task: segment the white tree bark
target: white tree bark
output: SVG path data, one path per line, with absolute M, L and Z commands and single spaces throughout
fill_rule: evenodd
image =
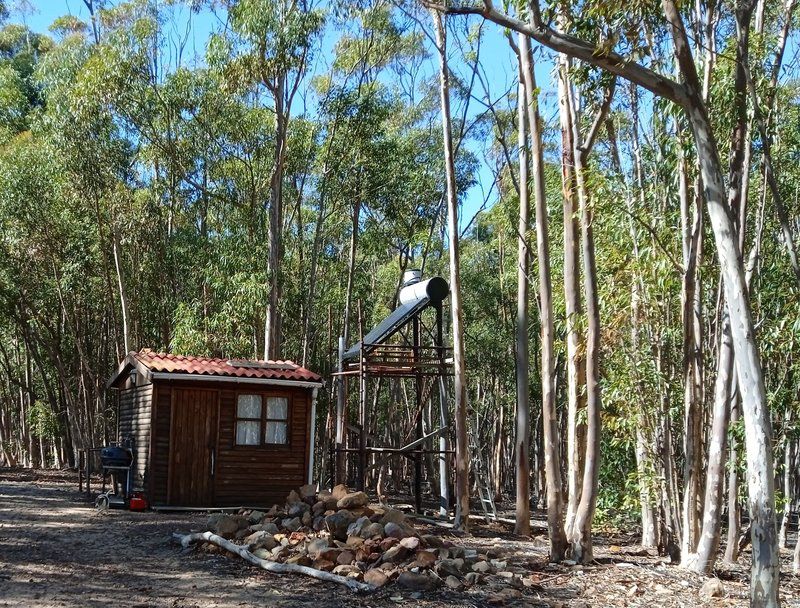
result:
M 529 261 L 528 237 L 530 204 L 529 197 L 529 176 L 528 141 L 526 123 L 526 111 L 527 99 L 520 58 L 520 77 L 517 106 L 518 116 L 519 198 L 517 290 L 516 344 L 516 427 L 515 445 L 516 467 L 516 513 L 515 534 L 526 536 L 530 534 L 530 470 L 529 455 L 530 417 L 528 306 L 529 289 L 528 285 Z M 524 36 L 520 34 L 520 45 L 524 40 Z
M 445 161 L 446 195 L 448 214 L 448 234 L 452 327 L 454 360 L 456 450 L 456 513 L 454 526 L 467 531 L 469 522 L 469 452 L 467 432 L 467 396 L 463 314 L 460 273 L 458 208 L 455 175 L 455 165 L 452 135 L 449 88 L 449 74 L 446 43 L 446 32 L 441 13 L 432 9 L 432 14 L 440 63 L 440 101 L 441 105 Z
M 353 591 L 364 592 L 371 592 L 376 590 L 375 586 L 345 577 L 302 565 L 274 562 L 258 558 L 244 547 L 236 544 L 210 532 L 183 535 L 174 532 L 173 537 L 180 541 L 181 545 L 185 548 L 194 543 L 202 541 L 211 543 L 221 547 L 241 557 L 247 561 L 271 573 L 278 574 L 300 574 L 327 582 L 332 582 L 346 586 Z

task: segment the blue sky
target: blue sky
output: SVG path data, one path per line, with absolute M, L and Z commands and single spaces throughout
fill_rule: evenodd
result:
M 491 96 L 497 99 L 510 89 L 516 91 L 516 68 L 513 56 L 502 30 L 493 24 L 487 23 L 483 26 L 484 41 L 481 50 L 481 63 L 485 68 L 485 75 Z M 185 35 L 187 25 L 191 25 L 186 51 L 197 61 L 201 61 L 209 34 L 225 25 L 219 16 L 206 11 L 194 15 L 183 6 L 178 6 L 172 25 L 176 37 Z M 31 29 L 38 32 L 46 32 L 55 18 L 63 15 L 70 14 L 88 21 L 89 14 L 82 0 L 29 0 L 34 9 L 25 15 L 12 11 L 11 20 L 19 22 L 24 20 Z M 487 201 L 491 205 L 496 199 L 496 192 L 492 191 L 494 179 L 493 170 L 487 163 L 486 150 L 492 141 L 473 141 L 466 144 L 481 161 L 477 184 L 467 194 L 461 214 L 461 225 L 465 226 Z M 543 55 L 537 65 L 537 83 L 541 90 L 541 101 L 545 122 L 553 125 L 557 120 L 557 107 L 555 103 L 555 83 L 551 80 L 552 60 L 548 55 Z M 318 59 L 318 71 L 324 70 L 331 52 L 334 37 L 324 43 L 321 55 Z M 473 100 L 470 104 L 468 116 L 473 116 L 486 109 L 479 101 Z M 456 60 L 451 63 L 451 68 L 465 76 L 466 63 Z M 427 69 L 429 74 L 434 74 L 438 67 L 433 56 Z M 453 44 L 455 37 L 451 35 L 451 52 L 457 57 L 458 53 Z M 483 98 L 482 86 L 476 86 L 475 95 Z M 473 17 L 468 24 L 477 26 L 481 21 Z M 454 117 L 460 114 L 459 108 L 454 108 Z M 505 101 L 499 104 L 499 108 L 508 107 Z

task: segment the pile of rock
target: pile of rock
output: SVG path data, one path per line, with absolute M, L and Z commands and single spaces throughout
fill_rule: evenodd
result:
M 513 573 L 504 571 L 506 564 L 498 559 L 500 553 L 479 554 L 477 550 L 458 545 L 434 535 L 420 534 L 402 512 L 385 506 L 370 504 L 364 492 L 350 492 L 345 485 L 336 486 L 332 491 L 316 491 L 314 486 L 308 485 L 290 493 L 284 506 L 275 505 L 267 512 L 242 510 L 238 515 L 213 514 L 208 519 L 208 529 L 223 537 L 240 543 L 256 556 L 265 560 L 302 565 L 348 577 L 379 587 L 391 582 L 407 589 L 418 591 L 435 589 L 443 584 L 452 589 L 459 589 L 482 583 L 488 575 L 514 578 Z

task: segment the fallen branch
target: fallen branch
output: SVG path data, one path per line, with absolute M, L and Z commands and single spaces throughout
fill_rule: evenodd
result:
M 205 532 L 185 535 L 174 533 L 173 537 L 180 541 L 181 545 L 186 548 L 192 543 L 203 541 L 212 543 L 240 556 L 247 561 L 271 573 L 278 574 L 302 574 L 319 580 L 341 584 L 354 591 L 365 592 L 373 592 L 376 588 L 372 585 L 361 582 L 353 578 L 345 577 L 302 565 L 273 562 L 259 558 L 243 547 L 229 541 L 211 532 Z

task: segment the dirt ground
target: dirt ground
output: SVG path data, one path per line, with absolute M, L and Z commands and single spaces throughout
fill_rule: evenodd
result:
M 194 608 L 268 606 L 316 607 L 359 606 L 369 607 L 408 606 L 561 606 L 565 607 L 654 606 L 747 606 L 747 572 L 744 567 L 716 572 L 726 590 L 723 598 L 702 599 L 698 591 L 706 579 L 686 572 L 640 549 L 630 538 L 608 536 L 601 538 L 595 551 L 597 560 L 593 566 L 554 566 L 546 563 L 546 539 L 543 535 L 524 541 L 499 525 L 477 527 L 474 537 L 449 539 L 479 549 L 497 545 L 508 549 L 508 570 L 524 576 L 528 585 L 512 592 L 506 581 L 491 576 L 487 583 L 464 591 L 443 590 L 420 595 L 390 587 L 367 596 L 357 596 L 340 586 L 297 576 L 274 576 L 245 563 L 239 557 L 182 549 L 172 540 L 171 533 L 201 530 L 205 514 L 111 511 L 99 513 L 77 491 L 74 474 L 0 469 L 0 607 L 96 606 Z M 785 606 L 800 606 L 800 581 L 790 573 L 790 553 L 783 554 L 782 598 Z M 435 532 L 448 537 L 448 531 L 437 528 Z

